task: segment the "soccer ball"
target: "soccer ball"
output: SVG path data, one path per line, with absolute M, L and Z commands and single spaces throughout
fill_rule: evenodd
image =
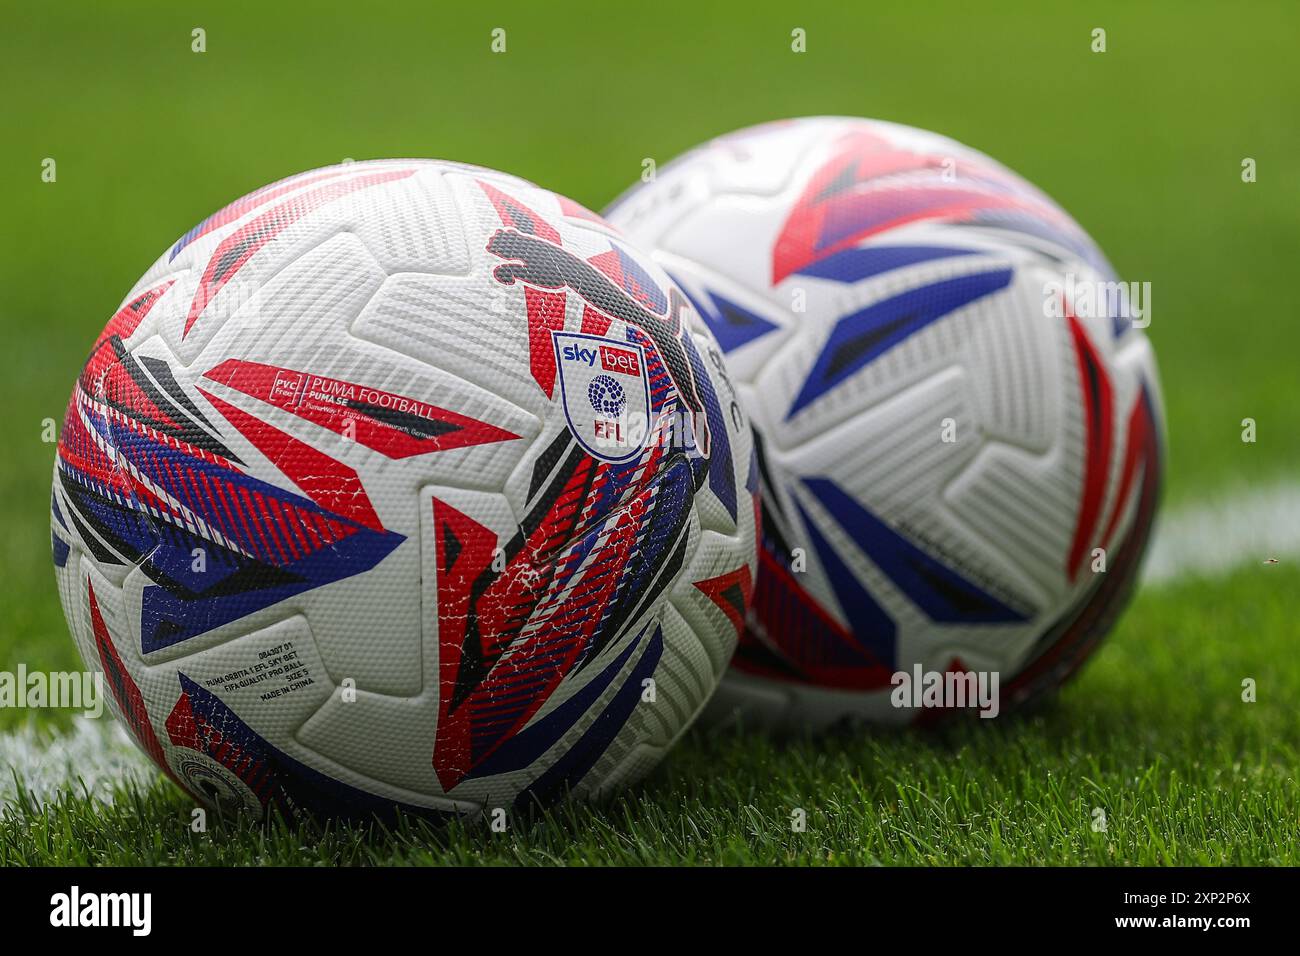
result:
M 1133 297 L 1083 230 L 1045 195 L 991 159 L 944 137 L 899 125 L 846 118 L 813 118 L 768 124 L 723 137 L 683 156 L 622 197 L 606 215 L 644 245 L 690 297 L 715 332 L 753 423 L 762 479 L 761 568 L 748 628 L 716 703 L 773 724 L 815 728 L 850 716 L 888 724 L 926 720 L 961 700 L 920 698 L 916 683 L 959 691 L 978 676 L 999 691 L 992 713 L 1036 697 L 1066 680 L 1102 638 L 1126 602 L 1149 534 L 1160 485 L 1162 416 L 1153 354 Z
M 103 670 L 115 713 L 149 757 L 194 798 L 214 806 L 362 817 L 399 808 L 436 816 L 593 794 L 636 780 L 652 768 L 708 700 L 733 651 L 755 574 L 757 489 L 751 436 L 713 338 L 666 276 L 601 219 L 570 200 L 494 171 L 427 160 L 356 162 L 302 174 L 252 193 L 191 229 L 142 277 L 94 345 L 69 402 L 53 476 L 53 555 L 66 618 L 88 666 Z

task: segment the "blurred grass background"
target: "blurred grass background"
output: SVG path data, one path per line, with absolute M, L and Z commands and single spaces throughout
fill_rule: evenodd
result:
M 975 4 L 937 0 L 921 4 L 770 3 L 716 5 L 670 1 L 648 5 L 500 3 L 264 4 L 242 3 L 6 4 L 0 18 L 1 91 L 0 369 L 6 402 L 0 429 L 0 668 L 76 668 L 49 566 L 48 487 L 55 447 L 41 442 L 44 419 L 60 420 L 74 378 L 93 338 L 138 276 L 177 236 L 230 200 L 276 178 L 350 157 L 433 156 L 500 167 L 600 208 L 640 174 L 643 157 L 662 162 L 702 140 L 747 124 L 798 114 L 858 114 L 932 128 L 988 152 L 1053 195 L 1095 236 L 1125 279 L 1153 283 L 1153 337 L 1162 369 L 1171 443 L 1166 504 L 1295 475 L 1300 459 L 1297 310 L 1292 295 L 1300 246 L 1300 74 L 1294 55 L 1300 11 L 1296 2 L 1210 3 Z M 1296 818 L 1294 708 L 1241 718 L 1200 761 L 1196 674 L 1234 683 L 1267 662 L 1281 688 L 1296 685 L 1294 573 L 1265 582 L 1253 574 L 1198 589 L 1195 620 L 1164 592 L 1144 594 L 1101 659 L 1064 697 L 1079 728 L 1063 739 L 1049 724 L 1006 730 L 1049 774 L 1084 770 L 1119 783 L 1156 765 L 1211 788 L 1163 811 L 1192 813 L 1203 798 L 1228 813 L 1248 793 Z M 1089 729 L 1121 693 L 1143 695 L 1144 734 L 1113 752 Z M 1179 854 L 1173 818 L 1134 836 L 1149 861 L 1211 859 L 1211 837 L 1189 833 Z M 727 746 L 694 738 L 669 764 L 672 780 L 700 762 L 737 767 L 753 741 Z M 836 744 L 787 758 L 821 768 L 803 784 L 830 786 L 846 757 Z M 902 787 L 922 786 L 934 767 L 906 768 L 912 745 L 886 744 Z M 713 796 L 740 800 L 760 781 L 751 767 Z M 1242 418 L 1258 420 L 1258 443 L 1240 442 Z M 807 30 L 807 53 L 790 52 L 792 28 Z M 28 713 L 0 709 L 0 730 L 27 719 Z M 490 52 L 491 30 L 506 29 L 507 53 Z M 1243 158 L 1258 162 L 1258 183 L 1241 182 Z M 986 735 L 978 753 L 1019 751 Z M 207 53 L 191 52 L 191 30 L 206 30 Z M 1093 28 L 1107 30 L 1107 52 L 1091 52 Z M 57 160 L 57 183 L 41 182 L 44 158 Z M 972 779 L 993 787 L 997 761 Z M 1288 707 L 1273 690 L 1256 707 Z M 994 818 L 1015 812 L 991 797 Z M 1294 838 L 1295 821 L 1268 839 Z M 867 854 L 889 858 L 888 840 Z M 1185 666 L 1163 667 L 1175 649 Z

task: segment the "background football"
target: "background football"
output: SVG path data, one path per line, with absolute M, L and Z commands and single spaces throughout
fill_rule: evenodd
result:
M 141 278 L 95 344 L 69 403 L 55 466 L 52 505 L 55 562 L 66 617 L 88 667 L 103 669 L 114 709 L 141 747 L 183 788 L 210 805 L 354 815 L 399 806 L 420 811 L 471 810 L 600 790 L 634 780 L 653 766 L 707 700 L 733 649 L 753 577 L 756 487 L 751 441 L 713 340 L 676 289 L 609 226 L 577 204 L 507 175 L 441 162 L 404 160 L 352 163 L 302 174 L 251 193 L 189 231 Z M 651 424 L 640 445 L 624 438 L 621 424 L 638 413 Z M 696 425 L 658 442 L 654 424 L 677 416 Z
M 946 138 L 895 124 L 838 118 L 813 118 L 765 125 L 721 138 L 682 157 L 617 202 L 608 216 L 644 244 L 697 305 L 718 338 L 755 428 L 763 490 L 761 569 L 750 624 L 717 702 L 772 722 L 815 727 L 851 714 L 889 723 L 914 720 L 919 712 L 891 705 L 891 676 L 898 672 L 997 671 L 1003 707 L 1023 702 L 1064 681 L 1102 638 L 1128 596 L 1147 539 L 1160 485 L 1162 416 L 1152 351 L 1146 336 L 1125 317 L 1142 304 L 1117 295 L 1112 268 L 1082 229 L 1046 196 L 991 159 Z

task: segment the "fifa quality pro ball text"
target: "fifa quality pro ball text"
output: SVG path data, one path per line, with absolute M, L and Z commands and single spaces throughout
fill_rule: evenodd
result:
M 606 215 L 645 247 L 693 300 L 715 334 L 754 427 L 762 481 L 762 548 L 751 622 L 716 704 L 775 724 L 814 728 L 848 716 L 901 724 L 932 713 L 917 684 L 963 692 L 998 687 L 993 713 L 1026 701 L 1066 680 L 1104 635 L 1127 600 L 1151 526 L 1160 486 L 1162 418 L 1154 355 L 1132 301 L 1089 236 L 1044 194 L 988 157 L 944 137 L 895 124 L 843 118 L 812 118 L 765 125 L 723 137 L 679 158 L 620 199 Z
M 94 345 L 69 402 L 54 472 L 51 525 L 59 588 L 70 628 L 88 666 L 103 670 L 113 709 L 142 749 L 181 787 L 208 805 L 354 816 L 394 810 L 472 812 L 601 791 L 638 779 L 654 766 L 708 700 L 733 651 L 754 577 L 757 475 L 750 434 L 713 338 L 666 276 L 607 223 L 577 204 L 513 177 L 459 164 L 403 160 L 354 163 L 305 173 L 255 191 L 186 232 L 139 281 Z

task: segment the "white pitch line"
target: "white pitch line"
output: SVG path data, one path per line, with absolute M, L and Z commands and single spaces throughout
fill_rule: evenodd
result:
M 12 803 L 17 795 L 15 775 L 35 803 L 44 804 L 55 800 L 61 792 L 87 793 L 105 802 L 112 802 L 115 787 L 125 783 L 146 784 L 157 775 L 156 769 L 131 741 L 120 724 L 107 716 L 97 720 L 78 717 L 71 732 L 59 733 L 39 731 L 27 725 L 14 732 L 0 735 L 0 809 Z
M 1270 485 L 1261 489 L 1222 494 L 1201 504 L 1162 512 L 1157 518 L 1156 536 L 1143 571 L 1143 587 L 1158 587 L 1187 578 L 1216 578 L 1243 566 L 1300 557 L 1300 482 Z M 50 734 L 26 727 L 12 734 L 0 734 L 0 808 L 14 801 L 16 774 L 37 804 L 52 801 L 63 791 L 84 792 L 82 787 L 98 800 L 112 801 L 116 785 L 126 782 L 149 783 L 158 772 L 131 742 L 121 726 L 107 717 L 101 720 L 77 719 L 72 733 Z
M 1241 489 L 1219 494 L 1207 501 L 1158 514 L 1154 540 L 1143 571 L 1142 584 L 1148 586 L 1166 584 L 1182 578 L 1211 578 L 1223 576 L 1240 567 L 1253 564 L 1262 566 L 1271 559 L 1283 560 L 1300 556 L 1300 481 L 1278 483 L 1255 489 Z

